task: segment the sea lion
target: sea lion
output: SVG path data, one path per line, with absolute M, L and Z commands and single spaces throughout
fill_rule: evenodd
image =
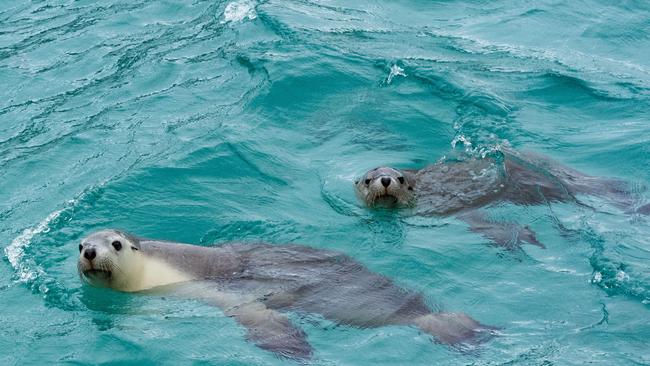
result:
M 313 352 L 304 332 L 289 321 L 285 312 L 315 313 L 337 322 L 363 328 L 390 325 L 414 326 L 432 335 L 436 341 L 458 347 L 474 344 L 490 337 L 496 329 L 483 325 L 462 313 L 435 312 L 427 306 L 421 294 L 397 286 L 389 278 L 372 272 L 346 255 L 332 251 L 295 245 L 244 244 L 238 243 L 209 247 L 139 238 L 117 230 L 103 230 L 92 234 L 82 240 L 79 246 L 78 272 L 82 280 L 90 285 L 128 292 L 144 291 L 156 288 L 182 296 L 198 298 L 221 308 L 226 315 L 235 318 L 247 331 L 247 338 L 258 346 L 284 357 L 296 359 L 309 359 Z
M 554 202 L 573 202 L 584 205 L 578 198 L 579 195 L 592 195 L 601 197 L 629 213 L 650 214 L 650 204 L 635 208 L 638 198 L 631 194 L 627 183 L 622 180 L 589 176 L 539 155 L 504 150 L 492 157 L 457 160 L 444 160 L 417 170 L 380 167 L 370 170 L 355 182 L 355 191 L 360 200 L 370 207 L 385 207 L 410 208 L 416 215 L 454 215 L 469 224 L 471 230 L 479 233 L 500 245 L 510 248 L 516 247 L 525 242 L 543 247 L 530 228 L 512 223 L 490 221 L 477 209 L 505 201 L 521 205 L 533 205 Z

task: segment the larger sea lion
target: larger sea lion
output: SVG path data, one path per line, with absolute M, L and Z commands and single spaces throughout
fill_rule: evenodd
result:
M 118 291 L 133 292 L 157 289 L 206 301 L 221 308 L 225 314 L 236 319 L 247 331 L 247 338 L 262 348 L 288 358 L 303 359 L 311 358 L 313 352 L 304 332 L 292 324 L 285 313 L 291 311 L 302 313 L 315 313 L 337 322 L 363 328 L 391 325 L 413 326 L 431 334 L 437 342 L 461 347 L 478 342 L 493 333 L 493 328 L 482 325 L 463 313 L 435 312 L 427 306 L 421 294 L 397 286 L 389 278 L 372 272 L 349 257 L 340 253 L 297 245 L 233 244 L 209 247 L 139 238 L 117 230 L 104 230 L 92 234 L 82 240 L 79 249 L 78 270 L 82 280 L 94 286 L 111 288 Z

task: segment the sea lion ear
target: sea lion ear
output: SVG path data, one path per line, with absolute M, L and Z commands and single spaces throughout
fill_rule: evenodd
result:
M 126 234 L 128 235 L 129 242 L 131 243 L 133 250 L 140 250 L 140 239 L 130 234 Z
M 405 170 L 407 171 L 402 171 L 403 176 L 408 186 L 408 190 L 413 190 L 416 185 L 417 182 L 415 177 L 413 173 L 409 171 Z
M 360 180 L 358 179 L 357 178 L 354 182 L 355 186 L 356 185 L 358 184 Z

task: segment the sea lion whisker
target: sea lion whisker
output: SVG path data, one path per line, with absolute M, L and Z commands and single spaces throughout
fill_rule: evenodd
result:
M 103 260 L 97 263 L 98 270 L 99 269 L 101 271 L 107 271 L 108 269 L 106 262 L 106 260 Z
M 121 267 L 121 266 L 114 262 L 113 262 L 111 266 L 113 271 L 118 272 L 123 274 L 125 273 Z

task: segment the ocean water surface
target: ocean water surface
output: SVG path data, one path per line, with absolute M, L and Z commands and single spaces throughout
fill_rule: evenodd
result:
M 356 202 L 353 180 L 370 168 L 385 164 L 416 169 L 446 156 L 470 155 L 479 158 L 504 146 L 539 153 L 591 175 L 615 177 L 631 182 L 641 204 L 648 203 L 650 177 L 650 4 L 645 1 L 354 1 L 350 0 L 122 1 L 39 1 L 5 1 L 0 4 L 0 242 L 0 365 L 89 364 L 209 364 L 248 365 L 292 364 L 246 342 L 243 328 L 214 308 L 197 301 L 127 294 L 82 286 L 75 269 L 79 239 L 96 229 L 116 227 L 147 237 L 207 245 L 230 241 L 292 242 L 341 251 L 405 287 L 422 292 L 429 303 L 446 310 L 465 312 L 484 323 L 501 327 L 500 335 L 469 354 L 433 343 L 428 335 L 404 326 L 360 330 L 312 316 L 292 316 L 315 348 L 314 365 L 407 365 L 650 365 L 650 218 L 626 213 L 597 198 L 583 197 L 590 207 L 565 203 L 534 206 L 503 204 L 485 210 L 491 218 L 529 225 L 547 248 L 526 245 L 517 250 L 500 249 L 453 217 L 409 217 L 393 212 L 371 212 Z

